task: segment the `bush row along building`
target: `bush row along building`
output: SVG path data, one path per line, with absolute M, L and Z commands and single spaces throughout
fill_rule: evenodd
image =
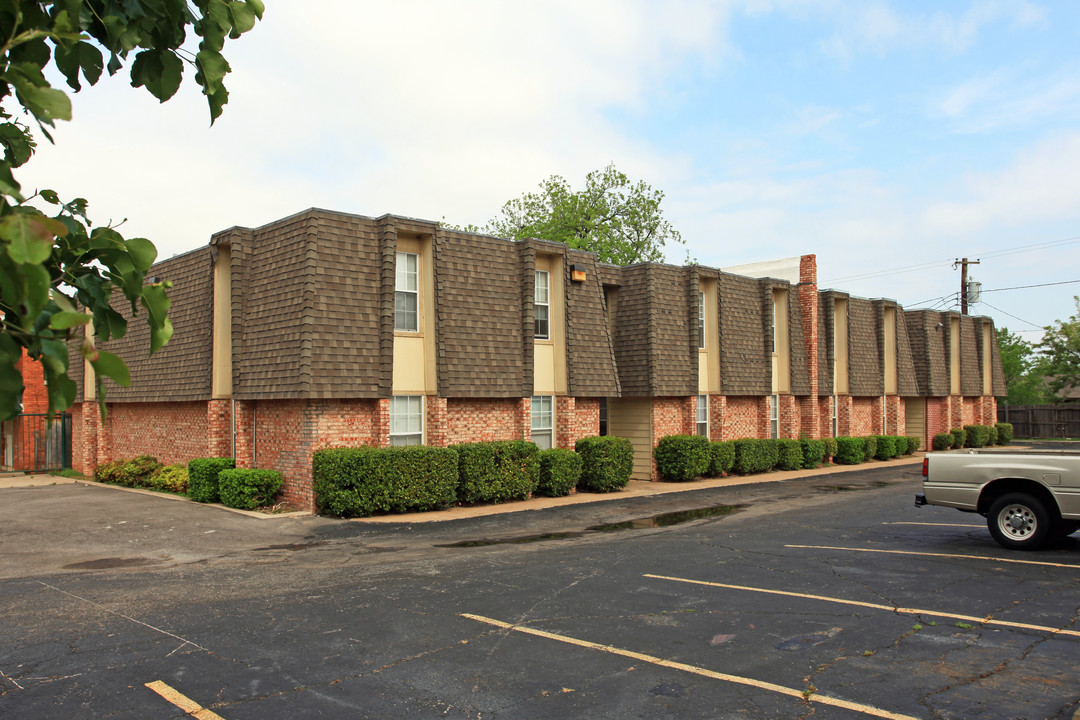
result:
M 580 437 L 609 433 L 632 439 L 635 449 L 634 478 L 656 478 L 651 451 L 664 435 L 695 432 L 719 439 L 910 433 L 924 438 L 960 424 L 995 422 L 997 397 L 1007 393 L 990 319 L 902 308 L 891 300 L 868 300 L 817 287 L 815 255 L 795 259 L 776 277 L 754 277 L 701 266 L 677 267 L 654 263 L 617 267 L 598 263 L 594 255 L 542 240 L 513 241 L 447 229 L 431 222 L 388 215 L 376 218 L 312 209 L 256 229 L 233 228 L 214 235 L 208 246 L 156 264 L 150 275 L 170 280 L 175 336 L 162 351 L 147 359 L 147 328 L 133 321 L 125 338 L 105 344 L 127 360 L 134 380 L 128 389 L 107 382 L 108 419 L 99 419 L 89 364 L 72 363 L 81 401 L 74 406 L 74 467 L 84 473 L 106 460 L 151 453 L 167 464 L 202 456 L 234 456 L 239 466 L 274 468 L 286 476 L 285 498 L 300 507 L 312 507 L 312 451 L 323 447 L 422 443 L 435 446 L 496 439 L 531 439 L 544 447 L 572 448 Z

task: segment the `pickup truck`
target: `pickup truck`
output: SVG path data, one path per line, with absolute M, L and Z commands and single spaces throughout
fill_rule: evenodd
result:
M 1060 539 L 1080 529 L 1080 452 L 1060 450 L 1022 450 L 1012 448 L 968 449 L 927 453 L 923 463 L 923 493 L 916 495 L 915 506 L 939 505 L 986 516 L 989 531 L 995 540 L 1006 548 L 1026 550 L 1035 549 L 1050 541 Z

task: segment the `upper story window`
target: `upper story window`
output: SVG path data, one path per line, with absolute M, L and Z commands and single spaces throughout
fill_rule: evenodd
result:
M 419 332 L 418 313 L 418 255 L 414 253 L 402 252 L 396 252 L 396 259 L 395 302 L 394 327 L 395 331 L 414 332 Z
M 534 339 L 550 339 L 550 274 L 546 271 L 535 271 L 534 296 Z
M 698 348 L 703 350 L 706 346 L 706 333 L 705 310 L 705 295 L 704 291 L 699 291 L 698 296 L 698 312 L 699 316 L 698 319 L 699 341 Z

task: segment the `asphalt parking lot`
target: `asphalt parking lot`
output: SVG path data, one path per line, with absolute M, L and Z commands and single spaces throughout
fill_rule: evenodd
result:
M 371 524 L 310 517 L 255 519 L 211 508 L 76 484 L 0 492 L 0 717 L 210 718 L 437 717 L 481 718 L 652 717 L 767 718 L 1074 718 L 1080 705 L 1080 539 L 1024 554 L 993 544 L 982 518 L 942 508 L 914 508 L 919 466 L 879 466 L 855 472 L 432 523 Z

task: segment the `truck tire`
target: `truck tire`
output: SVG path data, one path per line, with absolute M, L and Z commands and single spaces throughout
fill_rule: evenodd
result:
M 1034 550 L 1043 545 L 1050 536 L 1053 522 L 1049 511 L 1041 500 L 1027 493 L 1017 492 L 1004 495 L 993 503 L 987 516 L 988 529 L 996 542 L 1009 549 Z

